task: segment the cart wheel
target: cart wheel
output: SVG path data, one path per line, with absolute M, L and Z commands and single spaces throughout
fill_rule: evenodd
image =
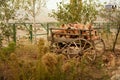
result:
M 83 56 L 81 57 L 86 59 L 86 61 L 94 61 L 96 59 L 96 55 L 95 46 L 94 48 L 93 43 L 85 39 L 81 39 L 76 41 L 78 42 L 78 41 L 80 42 L 76 44 L 82 44 L 79 46 L 80 50 L 78 54 L 78 55 Z
M 62 50 L 62 54 L 64 54 L 68 59 L 72 59 L 71 58 L 68 47 Z
M 104 39 L 97 39 L 99 40 L 95 40 L 94 43 L 95 48 L 97 57 L 99 57 L 103 55 L 105 51 L 105 44 L 103 40 Z
M 94 46 L 93 45 L 91 42 L 85 39 L 77 39 L 75 40 L 70 42 L 66 49 L 65 49 L 64 53 L 66 53 L 67 54 L 69 58 L 74 57 L 81 57 L 79 58 L 84 57 L 87 59 L 91 61 L 95 60 L 96 55 Z
M 50 47 L 51 47 L 50 50 L 51 48 L 51 52 L 58 53 L 62 53 L 62 50 L 65 48 L 66 44 L 65 42 L 55 42 L 53 43 L 52 43 Z

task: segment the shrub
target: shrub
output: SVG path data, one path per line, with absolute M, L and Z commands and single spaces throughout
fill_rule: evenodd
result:
M 62 54 L 57 54 L 49 52 L 49 49 L 45 43 L 47 43 L 42 39 L 40 39 L 37 45 L 31 44 L 18 45 L 17 48 L 14 44 L 13 46 L 14 43 L 12 43 L 6 47 L 5 46 L 6 50 L 5 50 L 3 49 L 0 57 L 3 57 L 1 58 L 0 59 L 0 74 L 1 79 L 14 80 L 90 80 L 88 79 L 95 80 L 106 80 L 109 78 L 106 72 L 106 68 L 102 66 L 103 63 L 101 58 L 96 59 L 96 61 L 92 62 L 86 62 L 86 58 L 76 59 L 77 58 L 68 59 Z M 3 61 L 2 58 L 7 60 Z M 8 49 L 9 50 L 8 52 L 6 51 Z M 6 53 L 7 54 L 9 55 L 6 56 Z M 3 54 L 4 52 L 5 54 Z M 7 56 L 7 59 L 6 58 Z
M 0 51 L 0 59 L 4 61 L 5 60 L 9 59 L 10 54 L 13 53 L 14 53 L 14 52 L 16 48 L 16 44 L 14 42 L 10 42 L 7 47 L 2 47 Z

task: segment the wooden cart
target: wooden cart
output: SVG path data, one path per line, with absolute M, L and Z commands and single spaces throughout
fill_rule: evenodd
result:
M 68 58 L 75 57 L 79 57 L 88 56 L 86 57 L 90 60 L 95 60 L 96 57 L 99 57 L 104 53 L 105 49 L 105 45 L 103 39 L 100 39 L 102 38 L 98 35 L 97 30 L 98 30 L 97 28 L 95 29 L 96 28 L 85 30 L 87 29 L 75 29 L 69 28 L 65 29 L 61 28 L 50 28 L 50 34 L 48 40 L 48 42 L 49 40 L 51 44 L 50 45 L 50 50 L 55 53 L 60 54 L 65 54 Z

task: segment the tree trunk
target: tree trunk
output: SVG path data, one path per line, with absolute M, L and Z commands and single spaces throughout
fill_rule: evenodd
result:
M 34 32 L 35 39 L 35 43 L 37 42 L 36 31 L 37 33 L 36 27 L 36 23 L 35 18 L 36 20 L 35 9 L 35 0 L 33 0 L 33 20 Z
M 115 40 L 113 44 L 113 52 L 115 52 L 115 47 L 117 42 L 118 36 L 120 32 L 120 25 L 119 23 L 116 36 Z

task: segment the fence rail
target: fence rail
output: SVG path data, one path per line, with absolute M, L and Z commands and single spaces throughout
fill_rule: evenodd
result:
M 15 43 L 17 41 L 17 37 L 19 36 L 17 36 L 18 32 L 16 31 L 20 30 L 19 26 L 23 26 L 22 27 L 24 26 L 24 30 L 25 28 L 27 32 L 28 31 L 29 38 L 31 42 L 33 41 L 33 37 L 35 36 L 39 36 L 44 35 L 48 36 L 50 32 L 49 31 L 50 28 L 53 27 L 59 27 L 60 24 L 56 22 L 53 22 L 49 23 L 36 23 L 37 27 L 37 28 L 41 28 L 44 29 L 44 33 L 43 33 L 39 31 L 39 33 L 35 34 L 34 35 L 34 30 L 35 26 L 34 28 L 33 23 L 9 23 L 9 25 L 11 25 L 13 33 L 13 39 Z M 111 29 L 117 29 L 117 25 L 114 23 L 94 23 L 93 26 L 97 28 L 103 28 L 103 31 L 107 32 L 105 33 L 110 33 L 111 31 Z

